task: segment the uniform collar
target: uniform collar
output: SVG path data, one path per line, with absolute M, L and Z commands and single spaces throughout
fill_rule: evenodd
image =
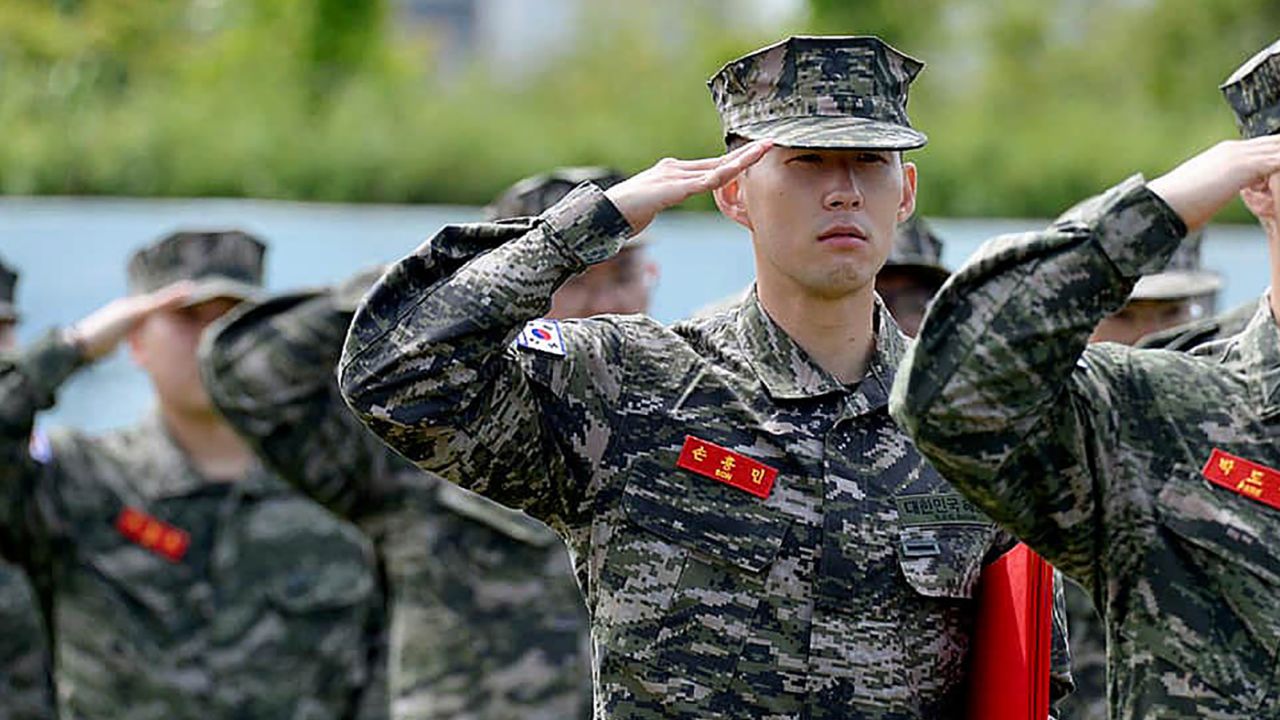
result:
M 152 500 L 190 495 L 205 487 L 221 485 L 225 483 L 209 480 L 199 473 L 184 450 L 180 447 L 157 412 L 153 412 L 136 427 L 133 434 L 136 442 L 143 444 L 146 458 L 142 471 L 132 478 L 135 485 L 147 499 Z M 260 463 L 255 462 L 247 477 L 234 483 L 240 493 L 246 495 L 264 495 L 282 488 L 283 484 L 264 470 Z
M 1280 332 L 1273 317 L 1268 300 L 1268 294 L 1264 294 L 1254 315 L 1240 335 L 1239 357 L 1249 378 L 1262 417 L 1273 417 L 1280 414 Z
M 863 401 L 857 402 L 860 412 L 886 405 L 896 369 L 905 351 L 907 341 L 881 301 L 876 297 L 875 346 L 867 374 L 854 390 L 847 387 L 813 361 L 803 349 L 770 317 L 761 304 L 754 288 L 739 306 L 737 314 L 738 339 L 745 351 L 749 362 L 773 400 L 814 398 L 833 393 L 853 393 Z

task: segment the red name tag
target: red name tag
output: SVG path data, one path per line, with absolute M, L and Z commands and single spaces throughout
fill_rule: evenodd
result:
M 190 543 L 189 534 L 173 526 L 158 520 L 136 509 L 125 507 L 116 519 L 115 527 L 125 538 L 175 563 L 180 561 L 185 555 Z
M 1250 461 L 1230 454 L 1215 448 L 1201 473 L 1213 483 L 1247 497 L 1280 510 L 1280 471 Z
M 724 483 L 762 498 L 768 498 L 778 473 L 776 469 L 712 443 L 687 435 L 677 463 L 679 467 Z

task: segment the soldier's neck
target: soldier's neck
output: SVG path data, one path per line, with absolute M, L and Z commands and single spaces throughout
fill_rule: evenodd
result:
M 857 383 L 864 376 L 874 351 L 874 321 L 875 305 L 873 288 L 869 286 L 852 294 L 837 298 L 826 298 L 806 292 L 788 279 L 757 277 L 757 291 L 762 305 L 772 319 L 821 367 L 843 384 Z
M 196 471 L 207 480 L 218 482 L 232 482 L 246 478 L 256 462 L 252 451 L 227 423 L 215 411 L 203 412 L 191 412 L 166 406 L 162 403 L 160 407 L 160 414 L 167 430 L 177 445 L 181 448 Z

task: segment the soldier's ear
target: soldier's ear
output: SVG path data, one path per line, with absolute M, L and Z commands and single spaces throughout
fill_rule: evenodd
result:
M 1261 220 L 1264 219 L 1273 221 L 1277 219 L 1277 211 L 1278 198 L 1276 192 L 1280 185 L 1279 175 L 1261 179 L 1241 190 L 1240 195 L 1242 200 L 1251 213 Z
M 917 169 L 914 162 L 902 162 L 903 183 L 902 194 L 897 215 L 897 222 L 902 222 L 908 219 L 915 211 L 917 190 Z
M 745 191 L 742 182 L 742 176 L 739 176 L 712 192 L 717 206 L 723 215 L 743 226 L 749 230 L 753 230 L 747 206 Z

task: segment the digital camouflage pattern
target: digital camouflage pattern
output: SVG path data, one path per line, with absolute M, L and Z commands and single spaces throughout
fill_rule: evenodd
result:
M 0 720 L 47 720 L 57 717 L 51 675 L 52 670 L 46 629 L 35 591 L 25 572 L 18 566 L 0 561 Z
M 1280 40 L 1259 52 L 1234 72 L 1220 88 L 1235 114 L 1237 126 L 1244 137 L 1249 138 L 1273 134 L 1280 132 Z
M 1257 301 L 1251 301 L 1220 315 L 1157 332 L 1144 337 L 1136 344 L 1139 348 L 1189 351 L 1198 346 L 1240 334 L 1257 312 Z
M 446 228 L 381 278 L 356 312 L 338 372 L 343 393 L 370 428 L 422 468 L 541 519 L 565 537 L 591 612 L 596 686 L 596 718 L 957 718 L 980 571 L 1014 542 L 957 495 L 920 457 L 887 415 L 888 390 L 905 341 L 881 307 L 872 369 L 858 385 L 848 388 L 814 364 L 750 297 L 725 312 L 665 327 L 638 314 L 559 322 L 564 356 L 512 346 L 524 323 L 544 313 L 556 288 L 574 273 L 615 253 L 629 228 L 600 190 L 588 183 L 537 219 Z M 767 500 L 675 465 L 687 438 L 714 443 L 779 472 Z M 717 468 L 739 482 L 752 482 L 735 462 Z
M 1061 583 L 1064 594 L 1069 631 L 1071 672 L 1076 688 L 1060 705 L 1059 717 L 1065 720 L 1107 720 L 1106 651 L 1106 637 L 1105 624 L 1092 602 L 1089 592 L 1073 581 L 1068 580 Z
M 989 242 L 940 292 L 894 388 L 892 410 L 936 467 L 976 504 L 1090 591 L 1107 620 L 1109 704 L 1113 718 L 1280 718 L 1280 686 L 1276 682 L 1276 651 L 1280 644 L 1280 612 L 1274 602 L 1280 587 L 1280 510 L 1207 482 L 1201 472 L 1215 448 L 1277 469 L 1276 421 L 1280 416 L 1280 334 L 1264 303 L 1242 335 L 1192 354 L 1130 349 L 1113 343 L 1085 344 L 1098 321 L 1124 304 L 1138 277 L 1159 270 L 1186 232 L 1182 220 L 1135 176 L 1043 232 L 1003 237 Z
M 390 675 L 393 716 L 400 720 L 565 720 L 591 717 L 591 684 L 586 613 L 562 541 L 544 525 L 419 470 L 386 447 L 357 420 L 337 394 L 334 373 L 354 306 L 375 276 L 358 278 L 336 291 L 286 296 L 235 312 L 206 334 L 202 354 L 203 374 L 215 404 L 271 465 L 303 491 L 359 525 L 375 541 L 389 578 L 392 633 Z
M 135 252 L 127 267 L 129 293 L 138 294 L 159 290 L 179 280 L 191 280 L 196 284 L 187 305 L 192 305 L 219 297 L 225 297 L 246 300 L 260 295 L 263 278 L 263 264 L 266 247 L 260 240 L 239 230 L 179 231 Z
M 1201 250 L 1204 234 L 1202 230 L 1190 234 L 1180 243 L 1166 266 L 1159 271 L 1145 275 L 1139 279 L 1130 295 L 1130 300 L 1175 300 L 1205 297 L 1210 307 L 1223 284 L 1222 276 L 1216 272 L 1204 269 L 1201 260 Z
M 906 108 L 909 85 L 925 64 L 902 53 L 875 36 L 794 36 L 729 62 L 707 82 L 720 115 L 725 138 L 768 139 L 787 147 L 907 150 L 925 146 L 927 137 L 911 127 Z
M 50 434 L 49 451 L 28 455 L 28 440 L 37 411 L 51 405 L 58 386 L 82 363 L 78 351 L 55 332 L 20 354 L 0 358 L 0 528 L 14 540 L 3 549 L 33 574 L 49 577 L 60 711 L 67 718 L 193 719 L 386 717 L 386 705 L 361 704 L 375 674 L 382 607 L 371 547 L 356 530 L 259 469 L 238 483 L 214 483 L 201 478 L 157 420 L 95 438 L 65 431 Z M 117 526 L 127 506 L 189 533 L 190 546 L 175 562 L 130 540 Z
M 588 167 L 563 167 L 522 179 L 507 189 L 485 208 L 486 219 L 491 221 L 509 218 L 536 216 L 555 204 L 581 183 L 591 182 L 604 190 L 624 180 L 625 176 L 611 168 L 586 166 Z

